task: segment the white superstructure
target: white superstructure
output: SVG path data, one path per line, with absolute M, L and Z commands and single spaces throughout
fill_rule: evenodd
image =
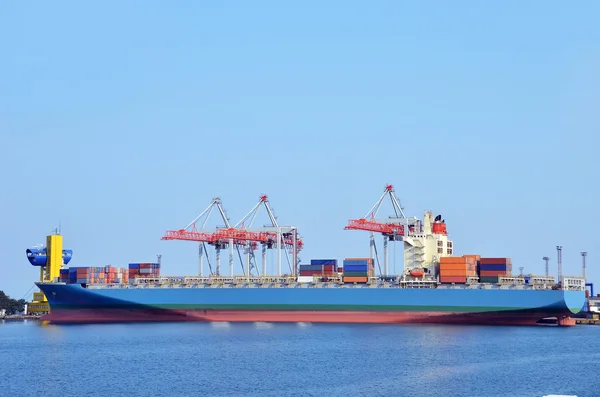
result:
M 406 270 L 421 268 L 428 270 L 428 273 L 434 276 L 438 273 L 439 259 L 446 256 L 452 256 L 454 249 L 452 240 L 448 238 L 446 226 L 440 215 L 434 218 L 432 211 L 425 211 L 424 215 L 423 222 L 417 222 L 414 228 L 410 228 L 403 238 L 404 244 L 404 265 Z

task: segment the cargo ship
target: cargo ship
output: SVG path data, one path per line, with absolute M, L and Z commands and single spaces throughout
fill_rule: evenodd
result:
M 235 276 L 231 266 L 229 276 L 222 275 L 219 270 L 209 275 L 173 277 L 162 276 L 160 259 L 155 263 L 132 263 L 125 269 L 110 267 L 64 267 L 61 235 L 48 236 L 48 247 L 26 250 L 30 264 L 42 267 L 40 280 L 37 284 L 50 306 L 50 312 L 42 319 L 55 323 L 138 322 L 196 321 L 211 322 L 302 322 L 325 323 L 535 325 L 553 320 L 555 324 L 565 326 L 576 325 L 571 315 L 580 311 L 585 301 L 585 279 L 559 275 L 558 282 L 551 276 L 513 275 L 511 258 L 485 258 L 478 255 L 453 256 L 454 248 L 443 220 L 426 210 L 423 220 L 402 216 L 381 222 L 365 218 L 350 222 L 348 229 L 363 230 L 381 230 L 386 241 L 401 241 L 404 246 L 404 267 L 401 274 L 389 276 L 387 256 L 383 268 L 377 275 L 375 257 L 342 259 L 340 267 L 337 259 L 315 259 L 303 266 L 295 258 L 289 274 L 268 275 L 263 264 L 262 274 L 252 275 L 249 256 L 244 275 Z M 231 248 L 237 244 L 251 245 L 253 240 L 262 243 L 264 252 L 268 243 L 280 248 L 288 242 L 296 255 L 298 240 L 294 229 L 275 227 L 259 235 L 227 225 L 224 229 L 202 234 L 201 238 L 216 244 L 218 248 Z M 163 239 L 196 239 L 200 232 L 181 230 L 168 232 Z
M 560 290 L 482 288 L 478 286 L 422 288 L 390 284 L 358 284 L 348 285 L 336 283 L 298 283 L 293 280 L 235 280 L 231 283 L 214 279 L 183 280 L 181 284 L 90 285 L 57 283 L 37 283 L 50 302 L 51 312 L 43 319 L 56 323 L 178 321 L 239 322 L 302 322 L 337 323 L 421 323 L 504 325 L 534 325 L 546 318 L 553 317 L 562 325 L 570 325 L 564 320 L 581 309 L 583 300 L 581 292 Z

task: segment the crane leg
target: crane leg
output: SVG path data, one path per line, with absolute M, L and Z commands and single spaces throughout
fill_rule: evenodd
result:
M 388 236 L 384 236 L 383 242 L 384 254 L 384 275 L 387 276 L 388 274 Z

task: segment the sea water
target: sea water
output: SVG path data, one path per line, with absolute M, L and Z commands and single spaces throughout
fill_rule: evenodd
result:
M 471 326 L 361 325 L 240 323 L 157 323 L 153 324 L 45 325 L 35 321 L 0 323 L 0 360 L 3 376 L 0 395 L 33 397 L 74 396 L 446 396 L 540 396 L 552 394 L 599 396 L 600 388 L 596 380 L 600 371 L 600 327 L 584 325 L 569 328 L 547 327 Z

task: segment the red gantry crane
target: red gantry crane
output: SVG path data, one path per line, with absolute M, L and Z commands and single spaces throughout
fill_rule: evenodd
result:
M 229 261 L 230 275 L 233 276 L 233 249 L 235 244 L 240 242 L 232 238 L 219 236 L 216 232 L 220 229 L 207 229 L 206 226 L 212 212 L 216 208 L 221 216 L 226 228 L 231 228 L 229 221 L 223 208 L 219 197 L 215 197 L 209 206 L 199 215 L 183 229 L 175 230 L 168 230 L 162 238 L 162 240 L 175 240 L 194 241 L 199 242 L 199 275 L 203 277 L 203 257 L 205 252 L 211 274 L 213 274 L 212 268 L 206 247 L 207 244 L 214 246 L 216 253 L 216 269 L 215 274 L 220 275 L 220 250 L 229 247 Z M 200 228 L 195 227 L 198 222 L 201 222 Z
M 281 270 L 282 252 L 285 252 L 292 274 L 296 275 L 296 268 L 298 264 L 298 252 L 303 248 L 303 241 L 299 238 L 296 227 L 290 226 L 280 226 L 273 212 L 266 195 L 261 195 L 257 204 L 235 225 L 235 229 L 240 232 L 246 233 L 252 238 L 248 240 L 261 243 L 262 247 L 262 275 L 265 276 L 267 272 L 266 250 L 277 247 L 277 275 L 281 277 Z M 271 224 L 258 228 L 252 228 L 252 225 L 261 207 L 265 208 Z M 254 256 L 253 251 L 257 246 L 252 246 L 247 249 L 246 266 L 246 274 L 250 274 L 251 268 L 254 268 L 251 260 Z M 291 264 L 289 258 L 287 251 L 281 247 L 287 247 L 291 249 L 292 259 Z
M 411 230 L 414 226 L 414 219 L 406 217 L 400 204 L 399 200 L 396 196 L 392 185 L 388 184 L 385 188 L 384 192 L 378 201 L 364 217 L 359 219 L 350 220 L 348 224 L 344 229 L 347 230 L 361 230 L 371 232 L 370 237 L 370 257 L 373 258 L 376 251 L 374 233 L 382 233 L 384 240 L 384 267 L 383 274 L 379 268 L 381 275 L 388 276 L 388 241 L 402 241 L 406 232 Z M 386 219 L 375 219 L 376 215 L 387 196 L 389 197 L 394 211 L 394 215 Z

